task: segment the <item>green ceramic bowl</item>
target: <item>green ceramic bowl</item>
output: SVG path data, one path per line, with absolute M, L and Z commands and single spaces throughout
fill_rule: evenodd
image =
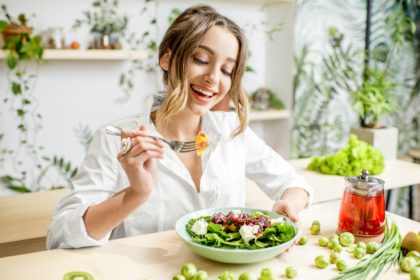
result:
M 240 210 L 244 213 L 252 214 L 254 212 L 264 212 L 272 218 L 277 218 L 284 217 L 283 215 L 270 211 L 259 209 L 235 207 L 228 207 L 226 208 L 214 208 L 201 210 L 185 215 L 178 220 L 175 227 L 176 232 L 181 239 L 185 242 L 187 246 L 197 254 L 201 256 L 218 262 L 227 263 L 245 264 L 246 263 L 254 263 L 270 259 L 283 252 L 295 242 L 299 235 L 298 234 L 292 239 L 285 243 L 272 247 L 257 249 L 245 249 L 223 248 L 218 248 L 202 245 L 197 243 L 192 240 L 185 227 L 190 219 L 202 216 L 210 216 L 218 212 L 227 213 L 232 210 Z M 299 229 L 296 224 L 286 217 L 287 223 L 293 225 L 297 233 Z

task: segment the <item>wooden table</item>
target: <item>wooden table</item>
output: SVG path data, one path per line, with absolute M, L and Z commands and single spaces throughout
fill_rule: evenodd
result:
M 313 205 L 309 210 L 302 211 L 301 218 L 304 232 L 309 238 L 305 246 L 295 245 L 290 251 L 270 260 L 259 263 L 246 265 L 232 265 L 217 263 L 195 255 L 177 236 L 174 231 L 169 231 L 115 240 L 111 241 L 103 247 L 66 250 L 54 250 L 3 258 L 0 259 L 1 279 L 61 279 L 66 272 L 73 271 L 88 271 L 97 279 L 156 279 L 160 280 L 171 279 L 173 275 L 177 274 L 184 263 L 192 262 L 200 269 L 207 271 L 211 280 L 227 269 L 237 274 L 247 271 L 257 273 L 264 267 L 270 267 L 278 279 L 286 279 L 283 272 L 287 266 L 292 265 L 298 269 L 298 279 L 329 279 L 338 273 L 334 265 L 330 265 L 325 269 L 319 269 L 314 266 L 314 258 L 319 255 L 329 256 L 329 250 L 316 244 L 319 236 L 330 236 L 335 232 L 340 200 Z M 420 230 L 420 223 L 401 217 L 389 214 L 396 221 L 403 235 L 410 230 Z M 382 275 L 379 279 L 408 279 L 408 274 L 400 273 L 397 268 L 393 268 Z M 321 221 L 321 235 L 317 236 L 310 235 L 309 227 L 314 218 Z M 353 264 L 358 261 L 346 252 L 342 252 L 349 264 Z M 267 205 L 259 205 L 265 208 Z
M 70 193 L 69 189 L 14 195 L 10 196 L 0 197 L 0 257 L 45 250 L 45 240 L 46 234 L 50 220 L 60 199 Z M 317 203 L 341 198 L 344 187 L 344 179 L 340 176 L 325 175 L 310 171 L 306 169 L 309 159 L 290 160 L 289 161 L 296 169 L 315 189 L 314 202 Z M 393 161 L 387 161 L 384 172 L 379 177 L 385 180 L 385 185 L 386 189 L 396 188 L 420 183 L 420 165 L 398 160 Z M 267 207 L 271 207 L 272 203 L 266 195 L 252 182 L 248 180 L 247 187 L 246 206 L 250 206 L 267 203 Z
M 69 189 L 31 193 L 0 197 L 0 257 L 37 251 L 46 250 L 45 243 L 47 230 L 52 216 L 61 198 L 70 193 Z

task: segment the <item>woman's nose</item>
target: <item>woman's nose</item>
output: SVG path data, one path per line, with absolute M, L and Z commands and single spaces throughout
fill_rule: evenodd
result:
M 218 80 L 218 74 L 216 68 L 217 67 L 211 67 L 207 73 L 206 73 L 204 77 L 206 82 L 210 85 L 214 85 L 217 84 Z

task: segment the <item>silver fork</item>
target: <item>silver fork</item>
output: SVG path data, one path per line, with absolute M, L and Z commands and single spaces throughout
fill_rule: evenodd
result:
M 158 136 L 149 135 L 150 138 L 163 141 L 164 142 L 169 145 L 170 148 L 176 152 L 186 153 L 187 152 L 192 152 L 197 150 L 195 141 L 170 141 Z M 106 126 L 105 129 L 106 133 L 111 135 L 120 136 L 121 136 L 122 128 L 121 128 L 117 126 Z

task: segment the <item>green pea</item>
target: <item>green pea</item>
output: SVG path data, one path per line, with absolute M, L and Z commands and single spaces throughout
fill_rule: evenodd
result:
M 339 235 L 339 241 L 342 246 L 347 247 L 354 243 L 355 239 L 354 235 L 352 233 L 348 232 L 344 232 Z
M 172 280 L 186 280 L 186 278 L 182 275 L 177 275 L 173 277 Z
M 235 276 L 232 272 L 228 271 L 224 271 L 217 279 L 218 280 L 235 280 Z
M 415 259 L 411 257 L 404 257 L 402 260 L 400 265 L 402 270 L 405 272 L 410 272 L 412 268 L 416 267 L 417 263 Z
M 258 280 L 257 276 L 255 274 L 248 272 L 244 272 L 246 273 L 242 273 L 239 277 L 238 280 Z
M 192 279 L 195 280 L 208 280 L 208 275 L 206 271 L 199 270 L 193 277 Z
M 305 245 L 307 242 L 307 238 L 304 234 L 299 240 L 299 244 L 301 245 Z
M 192 279 L 195 274 L 197 273 L 197 269 L 195 265 L 191 263 L 187 263 L 183 265 L 181 269 L 181 275 L 182 275 L 188 280 Z
M 336 263 L 336 268 L 340 271 L 342 271 L 346 269 L 347 267 L 347 265 L 345 261 L 343 260 L 338 260 Z
M 290 266 L 285 269 L 285 274 L 288 279 L 291 279 L 296 277 L 297 275 L 297 270 L 292 266 Z
M 320 225 L 315 225 L 317 224 L 313 225 L 310 227 L 310 231 L 312 235 L 318 235 L 320 232 Z
M 328 239 L 325 237 L 320 237 L 318 240 L 319 245 L 323 247 L 326 247 L 328 244 Z
M 372 241 L 366 244 L 367 253 L 372 254 L 376 252 L 380 247 L 380 244 L 376 242 Z
M 339 259 L 340 261 L 340 257 L 339 253 L 335 252 L 333 252 L 330 254 L 329 261 L 330 259 L 330 263 L 335 264 Z
M 356 247 L 353 252 L 355 258 L 360 259 L 361 259 L 366 256 L 366 250 L 364 248 L 360 247 Z
M 420 267 L 416 267 L 412 269 L 411 268 L 410 275 L 410 280 L 420 280 Z
M 327 267 L 328 266 L 328 262 L 325 256 L 317 256 L 315 259 L 315 265 L 319 268 L 323 269 Z
M 260 280 L 274 280 L 274 277 L 270 268 L 263 268 L 260 273 Z

